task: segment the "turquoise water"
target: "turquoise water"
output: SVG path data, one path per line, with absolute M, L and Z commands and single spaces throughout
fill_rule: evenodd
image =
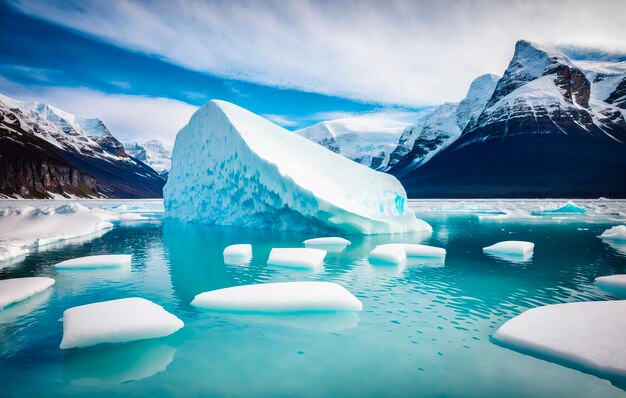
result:
M 7 397 L 68 396 L 108 397 L 113 395 L 137 397 L 254 396 L 351 397 L 416 396 L 626 396 L 626 392 L 606 380 L 497 346 L 489 339 L 499 325 L 526 309 L 541 305 L 574 301 L 614 299 L 593 286 L 595 276 L 626 272 L 626 256 L 595 237 L 617 223 L 606 220 L 589 223 L 584 215 L 562 220 L 524 221 L 480 220 L 474 215 L 428 214 L 419 215 L 434 226 L 432 237 L 402 236 L 349 237 L 353 243 L 342 253 L 329 253 L 323 271 L 312 273 L 271 268 L 264 264 L 272 247 L 301 246 L 301 241 L 312 236 L 302 234 L 189 225 L 168 221 L 118 227 L 99 238 L 86 243 L 55 247 L 33 254 L 20 264 L 0 270 L 0 278 L 44 275 L 57 279 L 53 290 L 0 312 L 0 395 Z M 357 314 L 331 314 L 279 316 L 201 312 L 188 304 L 195 295 L 203 291 L 244 284 L 294 280 L 319 280 L 339 282 L 363 301 L 365 310 Z M 65 309 L 82 304 L 137 295 L 154 301 L 184 320 L 185 328 L 167 338 L 63 352 L 59 347 L 63 325 L 58 321 Z M 412 263 L 403 268 L 372 266 L 367 261 L 367 253 L 378 243 L 420 240 L 425 243 L 448 248 L 445 265 Z M 108 253 L 132 253 L 132 272 L 54 271 L 52 264 L 73 257 Z M 481 248 L 501 240 L 528 240 L 536 243 L 534 258 L 524 263 L 513 263 L 483 255 Z M 253 243 L 255 255 L 249 265 L 224 265 L 221 253 L 226 244 Z

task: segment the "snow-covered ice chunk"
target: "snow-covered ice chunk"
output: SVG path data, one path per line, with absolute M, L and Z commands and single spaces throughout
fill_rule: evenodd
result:
M 626 376 L 626 321 L 626 301 L 583 302 L 549 305 L 529 310 L 503 324 L 493 336 L 494 340 L 504 345 L 530 353 L 535 356 L 564 364 L 599 375 L 622 378 Z
M 565 205 L 557 209 L 545 210 L 541 213 L 546 214 L 551 214 L 572 213 L 583 214 L 587 212 L 587 210 L 571 201 L 568 201 Z
M 68 260 L 55 264 L 55 268 L 60 269 L 84 269 L 107 268 L 119 268 L 130 267 L 132 256 L 124 254 L 119 255 L 101 255 L 81 257 Z
M 0 280 L 0 310 L 14 303 L 20 302 L 44 291 L 54 285 L 55 281 L 54 279 L 46 277 L 26 277 L 24 278 L 17 278 Z
M 608 276 L 598 277 L 595 279 L 595 283 L 598 287 L 607 292 L 613 294 L 618 297 L 626 299 L 626 274 L 617 274 Z
M 167 336 L 175 332 L 184 326 L 183 322 L 177 317 L 151 301 L 141 298 L 126 298 L 89 304 L 71 308 L 65 311 L 62 319 L 63 323 L 63 338 L 60 345 L 60 349 L 79 348 L 105 343 L 119 343 Z
M 20 259 L 24 257 L 28 254 L 28 249 L 24 248 L 22 244 L 18 243 L 2 243 L 2 246 L 0 246 L 0 268 L 4 267 L 8 262 Z
M 376 246 L 374 250 L 369 253 L 369 259 L 370 263 L 381 265 L 397 265 L 406 263 L 407 258 L 406 251 L 404 245 L 392 244 L 385 244 Z
M 325 250 L 313 248 L 273 248 L 270 253 L 267 264 L 275 266 L 300 269 L 317 269 L 322 267 L 327 251 Z
M 525 241 L 502 241 L 490 246 L 483 248 L 483 252 L 488 254 L 497 255 L 517 256 L 524 257 L 532 256 L 534 248 L 534 243 Z
M 401 233 L 432 229 L 426 222 L 417 219 L 406 203 L 407 199 L 405 190 L 396 178 L 388 174 L 377 172 L 333 152 L 244 109 L 228 102 L 213 100 L 201 107 L 177 136 L 173 154 L 171 170 L 164 191 L 164 203 L 167 217 L 203 223 L 313 232 L 332 231 L 359 234 Z
M 618 241 L 624 241 L 626 244 L 626 225 L 619 225 L 606 230 L 598 237 L 602 239 Z
M 213 310 L 253 312 L 325 312 L 358 311 L 362 310 L 362 303 L 345 288 L 335 283 L 327 282 L 280 282 L 238 286 L 206 292 L 196 295 L 191 305 Z
M 339 237 L 322 237 L 320 238 L 314 238 L 308 239 L 302 242 L 307 246 L 346 246 L 352 244 L 349 240 Z
M 223 256 L 228 257 L 244 257 L 244 258 L 252 256 L 252 244 L 235 244 L 229 246 L 225 248 L 223 252 Z
M 446 249 L 427 245 L 418 244 L 396 243 L 384 245 L 387 246 L 401 246 L 405 251 L 406 257 L 419 258 L 444 258 L 446 254 Z

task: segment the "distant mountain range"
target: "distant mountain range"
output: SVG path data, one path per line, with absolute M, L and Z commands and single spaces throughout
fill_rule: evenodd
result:
M 168 148 L 159 140 L 154 139 L 140 144 L 136 142 L 124 142 L 123 145 L 126 153 L 148 165 L 165 178 L 168 176 L 171 165 L 171 159 L 172 151 Z
M 385 142 L 385 152 L 381 151 L 381 161 L 370 166 L 397 176 L 406 188 L 409 197 L 443 198 L 490 197 L 626 197 L 626 62 L 573 61 L 560 52 L 521 39 L 516 45 L 514 55 L 502 77 L 490 74 L 480 76 L 473 81 L 465 99 L 458 103 L 445 103 L 404 130 L 396 144 Z M 323 134 L 310 134 L 314 126 L 297 132 L 330 148 L 331 139 L 320 140 Z M 316 126 L 333 125 L 333 120 Z M 357 161 L 357 155 L 346 154 Z
M 165 178 L 143 162 L 127 154 L 124 147 L 109 131 L 101 120 L 82 118 L 43 103 L 19 101 L 0 94 L 0 195 L 8 197 L 39 198 L 90 197 L 131 198 L 161 198 Z

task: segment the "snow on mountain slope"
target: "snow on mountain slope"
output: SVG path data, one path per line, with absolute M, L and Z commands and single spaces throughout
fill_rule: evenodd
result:
M 376 170 L 385 168 L 389 160 L 389 156 L 398 145 L 398 141 L 408 123 L 389 119 L 375 115 L 343 118 L 322 122 L 310 127 L 295 131 L 295 133 L 302 136 L 350 159 Z
M 168 175 L 171 164 L 171 150 L 165 147 L 165 146 L 161 141 L 154 139 L 140 144 L 136 142 L 124 142 L 124 150 L 131 156 L 145 163 L 164 176 Z
M 16 194 L 25 197 L 49 197 L 52 193 L 81 196 L 96 196 L 100 194 L 112 197 L 160 197 L 164 180 L 153 170 L 144 164 L 130 158 L 125 152 L 123 146 L 109 131 L 101 120 L 82 118 L 46 104 L 32 101 L 19 101 L 0 94 L 0 164 L 0 193 L 11 196 Z
M 591 98 L 597 100 L 607 102 L 626 111 L 626 61 L 617 62 L 599 61 L 574 61 L 576 65 L 583 69 L 587 78 L 591 83 Z
M 404 189 L 395 177 L 372 170 L 333 152 L 231 103 L 213 100 L 207 103 L 194 114 L 188 124 L 177 135 L 169 178 L 164 190 L 164 201 L 167 217 L 203 223 L 289 230 L 339 232 L 360 234 L 399 233 L 431 229 L 429 225 L 417 219 L 407 205 Z
M 585 72 L 561 53 L 521 39 L 516 45 L 514 56 L 476 122 L 467 125 L 458 139 L 417 170 L 403 174 L 396 169 L 390 171 L 399 176 L 411 196 L 444 197 L 622 197 L 626 195 L 626 187 L 623 182 L 626 171 L 626 121 L 616 102 L 611 103 L 593 98 L 592 91 L 599 98 L 611 90 L 593 83 L 587 77 L 591 72 Z
M 424 164 L 436 154 L 458 139 L 466 126 L 475 124 L 480 114 L 493 93 L 499 78 L 498 76 L 491 74 L 485 74 L 475 79 L 471 84 L 466 97 L 459 103 L 446 103 L 437 108 L 434 112 L 426 115 L 415 124 L 404 131 L 399 141 L 397 148 L 392 152 L 388 166 L 394 167 L 398 170 L 397 174 L 405 174 Z

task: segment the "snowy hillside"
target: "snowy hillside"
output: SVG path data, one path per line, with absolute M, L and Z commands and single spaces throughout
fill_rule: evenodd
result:
M 165 177 L 168 175 L 171 164 L 171 150 L 164 145 L 161 141 L 155 139 L 140 144 L 136 142 L 124 142 L 124 148 L 127 154 L 145 163 Z
M 395 177 L 375 171 L 352 161 L 231 103 L 213 100 L 207 103 L 194 114 L 188 124 L 177 135 L 169 178 L 164 190 L 164 201 L 167 217 L 203 223 L 289 230 L 338 232 L 364 234 L 397 233 L 430 229 L 429 225 L 417 219 L 406 205 L 405 190 Z
M 0 94 L 0 188 L 0 194 L 11 196 L 30 197 L 78 196 L 85 197 L 95 196 L 120 197 L 160 197 L 164 179 L 153 170 L 144 164 L 129 157 L 124 150 L 123 146 L 109 131 L 101 120 L 82 118 L 44 103 L 16 100 Z
M 466 97 L 459 103 L 446 103 L 440 106 L 431 113 L 426 115 L 415 124 L 407 128 L 403 133 L 397 147 L 390 155 L 389 168 L 394 168 L 394 173 L 400 175 L 408 173 L 430 160 L 435 154 L 444 149 L 460 137 L 461 133 L 466 126 L 475 124 L 480 114 L 493 93 L 499 78 L 498 76 L 491 74 L 485 74 L 475 79 L 471 84 Z
M 390 171 L 399 176 L 411 196 L 450 197 L 484 196 L 511 197 L 571 197 L 626 196 L 626 187 L 623 182 L 626 173 L 626 123 L 623 113 L 621 88 L 623 65 L 582 64 L 587 70 L 577 66 L 562 53 L 527 41 L 519 41 L 516 45 L 515 54 L 480 115 L 467 125 L 458 139 L 419 168 L 406 173 L 396 167 Z
M 389 161 L 389 156 L 396 148 L 403 131 L 409 124 L 374 115 L 368 116 L 364 116 L 343 118 L 322 122 L 310 127 L 298 130 L 294 133 L 302 136 L 350 159 L 376 170 L 385 169 Z

